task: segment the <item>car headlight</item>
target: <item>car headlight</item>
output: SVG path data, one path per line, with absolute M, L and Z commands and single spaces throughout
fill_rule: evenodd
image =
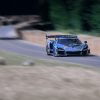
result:
M 61 48 L 56 49 L 59 51 L 65 51 L 63 50 L 65 49 Z

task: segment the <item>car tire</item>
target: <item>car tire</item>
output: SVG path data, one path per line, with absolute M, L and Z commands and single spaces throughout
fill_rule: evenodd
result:
M 50 56 L 50 53 L 47 52 L 47 55 Z
M 82 56 L 88 56 L 90 54 L 88 52 L 84 52 L 83 51 Z
M 65 56 L 68 57 L 68 54 L 66 52 Z
M 54 57 L 58 57 L 58 54 L 56 50 L 54 50 L 53 55 Z
M 48 47 L 46 45 L 46 52 L 49 57 L 50 55 L 50 53 Z

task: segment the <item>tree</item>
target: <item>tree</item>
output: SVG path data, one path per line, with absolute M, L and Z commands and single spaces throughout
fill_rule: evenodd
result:
M 92 13 L 94 2 L 96 0 L 83 0 L 81 5 L 80 14 L 81 22 L 82 30 L 89 31 L 91 31 L 93 29 L 91 21 L 93 13 Z
M 62 0 L 62 2 L 66 10 L 68 20 L 67 21 L 69 28 L 75 28 L 73 29 L 78 28 L 80 27 L 80 23 L 79 16 L 80 18 L 79 13 L 79 12 L 81 0 Z

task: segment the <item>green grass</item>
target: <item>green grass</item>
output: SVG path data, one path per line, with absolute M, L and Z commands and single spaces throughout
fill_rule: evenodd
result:
M 35 62 L 36 65 L 40 65 L 41 67 L 41 65 L 46 66 L 52 66 L 52 67 L 56 66 L 60 66 L 73 67 L 88 67 L 90 66 L 80 65 L 82 64 L 77 64 L 69 62 L 66 62 L 54 60 L 42 59 L 32 57 L 26 56 L 21 55 L 10 52 L 2 51 L 0 51 L 0 57 L 4 57 L 6 60 L 6 64 L 9 65 L 22 65 L 23 63 L 23 62 L 27 61 L 31 61 Z
M 59 66 L 57 65 L 62 66 L 63 64 L 63 66 L 67 65 L 68 66 L 73 66 L 74 64 L 67 63 L 60 61 L 60 62 L 52 60 L 42 59 L 31 57 L 22 55 L 9 52 L 4 51 L 0 51 L 0 56 L 5 58 L 7 62 L 7 65 L 21 65 L 23 62 L 28 61 L 32 61 L 39 65 L 44 65 L 53 66 L 51 65 L 55 66 Z M 80 66 L 79 64 L 78 66 Z
M 35 64 L 35 66 L 39 66 L 54 67 L 60 67 L 75 68 L 79 68 L 77 67 L 81 68 L 89 70 L 87 69 L 91 70 L 90 69 L 94 71 L 100 72 L 100 68 L 99 68 L 92 66 L 91 66 L 80 64 L 69 62 L 60 61 L 54 60 L 42 59 L 26 56 L 25 56 L 13 53 L 12 52 L 0 51 L 0 57 L 4 57 L 6 60 L 6 65 L 8 65 L 4 67 L 3 65 L 3 68 L 6 68 L 8 66 L 14 66 L 12 65 L 16 66 L 20 66 L 18 68 L 21 66 L 23 66 L 23 63 L 27 61 L 33 61 Z
M 8 52 L 4 51 L 0 51 L 0 56 L 5 58 L 7 62 L 8 65 L 18 65 L 22 63 L 24 61 L 30 58 L 25 56 L 15 54 L 13 53 Z

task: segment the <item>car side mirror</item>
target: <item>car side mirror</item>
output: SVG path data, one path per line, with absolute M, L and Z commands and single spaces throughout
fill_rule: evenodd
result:
M 85 44 L 87 44 L 87 41 L 84 41 Z

